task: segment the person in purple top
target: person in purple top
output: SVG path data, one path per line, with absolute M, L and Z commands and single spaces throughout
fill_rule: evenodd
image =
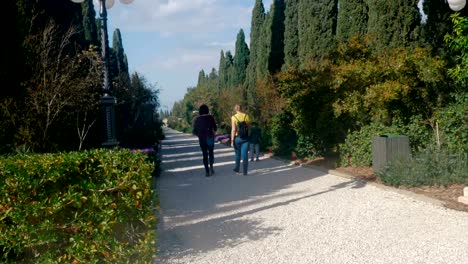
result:
M 202 151 L 203 157 L 203 162 L 205 169 L 206 173 L 206 177 L 214 175 L 214 171 L 213 167 L 214 161 L 214 137 L 217 130 L 217 126 L 213 116 L 209 113 L 209 109 L 207 105 L 204 104 L 199 107 L 199 115 L 194 121 L 193 129 L 192 134 L 198 136 L 199 140 L 200 147 Z

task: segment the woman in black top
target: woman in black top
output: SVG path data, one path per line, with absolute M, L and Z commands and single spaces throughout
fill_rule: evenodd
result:
M 192 133 L 197 136 L 198 136 L 199 140 L 200 147 L 202 151 L 203 157 L 203 161 L 206 173 L 206 178 L 214 174 L 213 163 L 214 165 L 214 137 L 217 130 L 217 126 L 213 116 L 209 114 L 209 109 L 207 105 L 204 104 L 199 107 L 199 116 L 195 119 Z M 209 158 L 209 166 L 208 168 L 208 156 Z

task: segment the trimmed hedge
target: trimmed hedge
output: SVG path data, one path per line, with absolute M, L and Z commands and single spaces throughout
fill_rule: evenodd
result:
M 19 155 L 0 158 L 0 234 L 0 260 L 8 262 L 37 263 L 152 263 L 155 257 L 155 241 L 156 237 L 152 182 L 152 175 L 155 164 L 149 161 L 147 154 L 125 150 L 92 150 L 91 151 L 51 154 L 39 154 Z

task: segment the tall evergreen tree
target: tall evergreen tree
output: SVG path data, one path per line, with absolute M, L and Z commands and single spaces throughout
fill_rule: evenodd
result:
M 257 52 L 255 61 L 256 63 L 256 67 L 255 71 L 256 75 L 256 81 L 264 79 L 268 74 L 268 67 L 269 57 L 271 49 L 271 29 L 270 31 L 272 20 L 272 13 L 268 12 L 265 16 L 265 20 L 262 26 L 261 30 L 261 34 L 257 44 Z
M 259 44 L 261 41 L 263 26 L 265 19 L 265 9 L 262 0 L 256 0 L 255 5 L 252 12 L 251 26 L 250 39 L 250 54 L 246 83 L 249 90 L 255 87 L 257 72 L 256 74 L 257 62 L 257 55 L 259 48 Z
M 228 89 L 234 86 L 234 81 L 235 77 L 234 72 L 234 59 L 230 51 L 226 51 L 226 53 L 225 54 L 222 50 L 221 52 L 220 65 L 219 64 L 218 75 L 219 80 L 218 85 L 220 91 L 226 89 Z
M 208 77 L 210 81 L 211 80 L 217 80 L 218 78 L 218 74 L 215 68 L 212 68 L 212 69 Z
M 452 12 L 449 7 L 449 6 L 445 1 L 435 0 L 424 0 L 423 5 L 423 11 L 427 17 L 425 20 L 422 20 L 422 35 L 424 42 L 428 44 L 435 49 L 441 50 L 445 45 L 444 41 L 444 37 L 451 29 L 451 21 L 449 17 Z M 463 10 L 466 14 L 468 8 L 466 6 Z
M 97 31 L 96 20 L 95 22 L 96 13 L 94 9 L 93 1 L 91 0 L 87 0 L 82 3 L 83 28 L 84 32 L 84 36 L 86 40 L 89 44 L 98 45 Z
M 132 85 L 129 72 L 127 58 L 124 51 L 122 39 L 119 29 L 116 29 L 113 34 L 112 47 L 109 51 L 109 67 L 110 75 L 113 81 L 113 87 L 112 87 L 114 95 L 116 95 L 118 101 L 127 99 L 123 98 L 119 98 L 121 94 L 125 94 L 128 89 Z M 116 115 L 121 119 L 126 115 L 125 112 L 129 109 L 122 108 L 124 109 L 116 109 Z
M 228 77 L 226 70 L 225 59 L 224 51 L 222 50 L 221 49 L 219 64 L 218 70 L 219 74 L 218 89 L 221 90 L 225 89 L 227 87 Z
M 202 85 L 206 82 L 207 78 L 207 77 L 203 69 L 199 72 L 197 84 L 197 87 Z
M 367 33 L 368 11 L 367 0 L 339 0 L 339 6 L 336 37 L 337 41 L 341 42 L 349 40 L 353 36 L 358 34 L 363 35 Z
M 309 60 L 319 59 L 320 58 L 328 55 L 335 48 L 335 38 L 337 14 L 337 0 L 299 0 L 298 13 L 299 56 L 302 65 L 306 65 Z
M 16 74 L 20 72 L 24 74 L 21 69 L 24 62 L 22 43 L 24 36 L 22 19 L 19 13 L 17 4 L 13 1 L 8 1 L 4 3 L 3 10 L 5 14 L 9 14 L 9 16 L 1 16 L 0 20 L 3 25 L 9 25 L 4 27 L 3 32 L 5 36 L 8 36 L 8 41 L 4 41 L 3 46 L 0 52 L 2 58 L 2 62 L 0 65 L 0 81 L 3 85 L 0 89 L 0 100 L 12 96 L 19 96 L 23 93 L 20 91 L 20 87 L 21 78 Z
M 260 51 L 262 40 L 263 33 L 264 29 L 265 15 L 265 9 L 262 0 L 256 0 L 255 5 L 252 12 L 251 27 L 250 38 L 250 54 L 249 63 L 247 68 L 246 85 L 246 91 L 243 92 L 243 96 L 244 104 L 247 104 L 247 109 L 251 109 L 255 104 L 255 87 L 257 79 L 257 75 L 258 55 Z
M 116 57 L 116 66 L 119 74 L 126 73 L 128 74 L 128 66 L 126 63 L 125 54 L 122 41 L 121 33 L 119 29 L 118 28 L 114 31 L 113 35 L 112 50 L 113 50 Z
M 299 42 L 298 33 L 298 0 L 285 0 L 285 20 L 284 24 L 285 28 L 284 33 L 284 67 L 295 67 L 295 68 L 299 66 L 298 49 Z
M 245 35 L 243 30 L 241 29 L 237 35 L 235 47 L 234 63 L 234 73 L 232 81 L 233 86 L 236 86 L 244 84 L 246 79 L 246 73 L 249 62 L 250 51 L 245 41 Z
M 271 74 L 278 72 L 281 68 L 284 62 L 284 51 L 285 15 L 285 0 L 274 0 L 271 6 L 270 12 L 270 16 L 271 22 L 267 23 L 270 25 L 267 29 L 267 34 L 269 42 L 271 43 L 270 48 L 268 60 L 268 69 Z
M 225 54 L 225 59 L 227 79 L 227 88 L 232 88 L 234 85 L 234 81 L 235 77 L 234 72 L 234 57 L 231 52 L 232 51 L 227 51 Z
M 379 52 L 383 49 L 387 48 L 408 47 L 420 41 L 420 29 L 421 17 L 417 5 L 420 0 L 395 0 L 391 1 L 368 1 L 369 10 L 368 33 L 373 36 L 376 40 L 377 51 Z

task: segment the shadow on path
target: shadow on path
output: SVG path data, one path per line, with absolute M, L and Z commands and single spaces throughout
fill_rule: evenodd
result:
M 234 163 L 234 155 L 233 150 L 218 143 L 215 148 L 215 177 L 205 178 L 202 160 L 197 138 L 171 130 L 165 129 L 166 139 L 162 143 L 161 155 L 163 172 L 157 182 L 157 189 L 161 204 L 160 221 L 158 228 L 158 253 L 160 258 L 159 262 L 163 263 L 192 254 L 199 254 L 226 247 L 233 247 L 251 240 L 260 240 L 268 236 L 277 235 L 281 230 L 277 228 L 264 226 L 260 218 L 251 218 L 252 215 L 271 209 L 289 205 L 298 201 L 306 199 L 343 188 L 362 188 L 367 184 L 361 181 L 347 180 L 323 190 L 308 190 L 290 191 L 287 187 L 327 175 L 326 173 L 312 169 L 299 167 L 276 160 L 262 157 L 261 161 L 249 163 L 249 176 L 236 175 L 232 170 Z

